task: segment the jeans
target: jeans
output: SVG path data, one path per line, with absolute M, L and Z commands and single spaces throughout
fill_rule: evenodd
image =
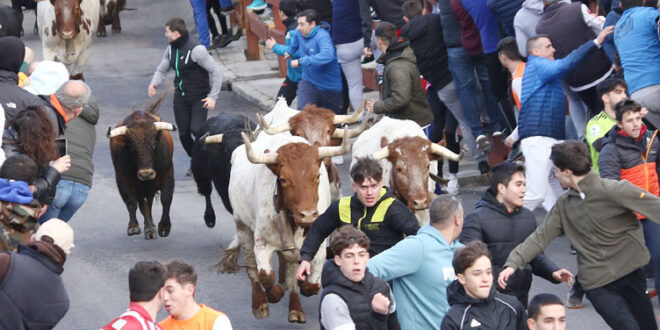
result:
M 39 218 L 39 223 L 42 223 L 53 218 L 58 218 L 64 221 L 70 220 L 76 211 L 83 205 L 87 198 L 90 190 L 89 186 L 73 181 L 61 179 L 57 184 L 55 197 L 53 201 L 48 207 L 47 211 Z
M 297 104 L 298 110 L 302 110 L 307 104 L 315 104 L 320 107 L 327 108 L 338 114 L 341 112 L 343 103 L 342 93 L 341 90 L 337 91 L 332 91 L 320 90 L 311 83 L 305 80 L 301 80 L 298 84 L 297 94 L 298 102 Z
M 525 174 L 527 181 L 526 185 L 527 191 L 524 197 L 524 206 L 532 211 L 541 204 L 548 213 L 562 192 L 562 189 L 558 181 L 552 173 L 553 164 L 550 158 L 551 149 L 553 145 L 562 141 L 550 137 L 542 136 L 534 136 L 521 139 L 521 149 L 526 161 Z
M 649 265 L 652 269 L 654 274 L 654 282 L 656 290 L 660 290 L 660 225 L 646 219 L 641 220 L 646 244 L 650 254 L 650 261 Z M 657 296 L 659 301 L 660 301 L 660 296 Z
M 354 110 L 357 110 L 362 100 L 363 90 L 363 81 L 361 63 L 361 56 L 364 52 L 363 47 L 363 40 L 362 38 L 354 42 L 343 44 L 336 44 L 336 49 L 338 61 L 346 78 L 348 85 L 350 104 Z
M 504 121 L 502 114 L 492 93 L 487 68 L 484 57 L 475 57 L 468 55 L 462 47 L 453 47 L 447 49 L 450 70 L 460 97 L 460 101 L 463 108 L 465 117 L 470 126 L 473 135 L 478 136 L 486 133 L 481 125 L 481 121 L 480 117 L 481 109 L 485 109 L 490 120 L 491 129 L 500 130 Z M 478 77 L 479 85 L 477 82 L 476 77 Z
M 200 43 L 206 47 L 210 46 L 209 28 L 207 19 L 206 8 L 206 0 L 190 0 L 191 4 L 193 8 L 193 12 L 194 16 L 196 29 L 198 33 Z
M 588 115 L 588 111 L 587 107 L 584 103 L 581 98 L 577 93 L 572 91 L 567 83 L 563 79 L 561 83 L 568 100 L 569 112 L 570 118 L 575 129 L 576 135 L 577 135 L 576 139 L 581 140 L 585 137 L 585 131 Z M 567 139 L 571 139 L 571 136 L 566 136 Z
M 644 273 L 641 269 L 638 269 L 602 287 L 586 291 L 586 296 L 591 302 L 598 313 L 612 329 L 623 330 L 631 329 L 638 330 L 658 329 L 654 314 L 653 308 L 650 300 L 646 294 L 646 281 Z
M 188 156 L 192 157 L 193 146 L 194 144 L 193 136 L 197 138 L 202 127 L 207 118 L 208 112 L 203 106 L 201 99 L 205 96 L 199 97 L 192 97 L 175 94 L 173 102 L 174 115 L 182 145 Z

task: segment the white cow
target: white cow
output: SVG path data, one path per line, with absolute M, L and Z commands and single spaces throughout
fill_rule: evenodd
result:
M 379 160 L 383 170 L 383 181 L 384 185 L 391 187 L 395 196 L 414 211 L 421 225 L 427 224 L 429 218 L 428 207 L 434 193 L 435 183 L 430 174 L 437 175 L 437 159 L 441 156 L 454 160 L 460 159 L 460 155 L 455 154 L 443 147 L 428 140 L 422 128 L 415 121 L 395 119 L 384 117 L 380 121 L 360 135 L 353 145 L 351 167 L 356 162 L 356 158 L 371 156 Z M 392 172 L 393 162 L 398 171 Z
M 277 252 L 287 264 L 286 285 L 290 295 L 288 322 L 305 323 L 306 319 L 296 291 L 298 285 L 295 277 L 304 230 L 331 204 L 328 176 L 322 158 L 346 153 L 349 149 L 349 139 L 345 138 L 341 147 L 315 147 L 301 137 L 282 134 L 273 135 L 261 134 L 252 144 L 244 134 L 245 145 L 237 147 L 232 156 L 232 165 L 229 186 L 229 198 L 234 210 L 239 246 L 234 242 L 225 252 L 220 264 L 227 271 L 237 271 L 236 262 L 240 248 L 244 249 L 248 275 L 252 283 L 252 305 L 254 317 L 261 319 L 270 315 L 267 302 L 274 303 L 280 300 L 285 293 L 283 288 L 276 283 L 272 263 L 273 252 Z M 325 247 L 321 248 L 312 262 L 312 273 L 301 289 L 303 295 L 316 294 L 320 288 L 320 275 L 325 257 Z M 294 246 L 283 246 L 285 241 L 283 233 L 292 230 Z
M 59 61 L 66 65 L 73 79 L 83 79 L 83 68 L 87 62 L 90 54 L 90 46 L 99 21 L 99 0 L 45 0 L 38 3 L 37 11 L 39 34 L 42 41 L 42 52 L 45 60 Z

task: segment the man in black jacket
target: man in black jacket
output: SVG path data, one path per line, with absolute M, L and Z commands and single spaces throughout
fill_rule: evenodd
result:
M 0 254 L 0 320 L 0 328 L 7 329 L 52 329 L 66 313 L 69 307 L 69 298 L 60 276 L 63 271 L 63 266 L 67 255 L 73 247 L 74 233 L 72 228 L 62 220 L 52 219 L 42 224 L 30 243 L 19 247 L 18 253 L 8 252 Z M 34 291 L 37 295 L 25 293 Z
M 491 179 L 491 186 L 477 203 L 474 210 L 465 216 L 465 220 L 460 240 L 464 244 L 477 240 L 482 241 L 487 244 L 492 256 L 493 272 L 497 277 L 511 251 L 536 229 L 536 222 L 534 214 L 522 205 L 525 192 L 525 169 L 523 165 L 506 162 L 494 167 Z M 518 270 L 509 280 L 506 289 L 498 288 L 500 292 L 516 296 L 523 306 L 527 306 L 528 294 L 532 280 L 532 273 L 558 284 L 562 277 L 571 274 L 565 269 L 561 269 L 544 254 L 540 254 L 522 270 Z
M 304 280 L 310 272 L 311 262 L 324 239 L 334 230 L 344 224 L 349 224 L 365 232 L 370 240 L 369 253 L 372 257 L 394 245 L 406 235 L 415 235 L 419 228 L 417 219 L 407 206 L 394 198 L 389 188 L 383 187 L 382 176 L 382 168 L 378 162 L 371 158 L 362 158 L 357 161 L 349 173 L 353 181 L 352 186 L 355 192 L 354 196 L 347 196 L 331 204 L 326 211 L 313 222 L 301 248 L 301 262 L 296 274 L 298 280 Z

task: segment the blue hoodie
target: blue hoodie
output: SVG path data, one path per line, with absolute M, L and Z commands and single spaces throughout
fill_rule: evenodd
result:
M 287 51 L 288 54 L 294 54 L 299 50 L 301 51 L 299 63 L 302 68 L 302 80 L 308 81 L 318 89 L 328 91 L 341 91 L 342 87 L 341 75 L 336 53 L 332 39 L 325 26 L 315 26 L 309 34 L 304 38 L 298 29 Z
M 452 265 L 452 261 L 455 250 L 463 245 L 455 239 L 450 245 L 437 229 L 427 224 L 418 231 L 417 235 L 408 237 L 387 250 L 370 259 L 366 266 L 372 274 L 387 281 L 393 280 L 393 292 L 397 307 L 397 316 L 402 329 L 440 329 L 442 319 L 450 307 L 446 295 L 446 288 L 456 278 Z
M 660 84 L 660 39 L 658 35 L 658 28 L 657 21 L 660 16 L 660 11 L 654 8 L 646 7 L 633 7 L 624 11 L 620 19 L 617 23 L 613 34 L 616 47 L 619 51 L 620 58 L 629 92 L 631 94 L 641 89 L 646 87 Z
M 286 45 L 278 44 L 273 45 L 273 52 L 281 56 L 284 56 L 288 49 L 297 32 L 296 28 L 297 22 L 292 19 L 287 26 L 287 30 L 285 38 Z M 300 51 L 297 53 L 290 53 L 291 57 L 287 61 L 287 78 L 292 81 L 297 83 L 301 80 L 302 74 L 302 69 L 299 67 L 294 69 L 291 65 L 291 61 L 294 59 L 298 59 L 300 55 Z

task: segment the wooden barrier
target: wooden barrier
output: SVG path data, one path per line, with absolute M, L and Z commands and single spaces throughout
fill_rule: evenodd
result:
M 272 6 L 274 26 L 270 26 L 261 20 L 257 14 L 249 10 L 243 9 L 252 2 L 249 0 L 241 0 L 243 25 L 246 31 L 247 48 L 245 52 L 248 61 L 260 60 L 260 49 L 259 40 L 265 41 L 269 38 L 274 38 L 277 43 L 285 44 L 285 34 L 286 28 L 282 22 L 279 12 L 279 4 L 280 0 L 265 0 Z M 281 78 L 286 76 L 287 65 L 285 60 L 280 56 L 278 57 L 279 74 Z

